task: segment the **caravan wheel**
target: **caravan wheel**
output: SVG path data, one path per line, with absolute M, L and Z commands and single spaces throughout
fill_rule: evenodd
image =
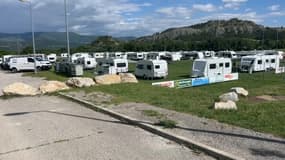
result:
M 15 68 L 11 68 L 13 69 L 11 70 L 14 74 L 15 73 L 19 71 Z

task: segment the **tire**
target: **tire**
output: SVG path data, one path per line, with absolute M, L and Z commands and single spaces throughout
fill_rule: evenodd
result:
M 143 79 L 146 80 L 147 80 L 147 76 L 145 75 L 143 75 Z
M 37 72 L 38 71 L 41 71 L 42 69 L 42 68 L 38 66 L 39 67 L 36 67 Z
M 12 68 L 11 72 L 12 70 L 12 73 L 14 73 L 18 72 L 17 68 Z

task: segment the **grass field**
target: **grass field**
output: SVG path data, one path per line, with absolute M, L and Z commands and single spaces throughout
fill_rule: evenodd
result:
M 151 104 L 160 107 L 204 117 L 218 120 L 218 121 L 243 127 L 263 132 L 270 133 L 278 136 L 285 137 L 285 101 L 257 101 L 253 96 L 263 95 L 285 96 L 285 75 L 283 74 L 277 75 L 271 72 L 264 73 L 255 73 L 251 75 L 242 72 L 238 81 L 219 83 L 206 86 L 196 87 L 184 89 L 174 89 L 151 86 L 152 81 L 142 80 L 137 84 L 123 84 L 104 86 L 99 86 L 82 89 L 88 92 L 97 91 L 105 92 L 113 95 L 116 97 L 113 103 L 130 102 L 142 102 Z M 239 102 L 237 103 L 238 109 L 237 111 L 217 111 L 212 108 L 214 103 L 218 96 L 226 92 L 228 92 L 231 87 L 243 87 L 249 91 L 250 95 L 248 98 L 241 98 Z M 190 74 L 192 63 L 191 61 L 182 61 L 169 64 L 169 76 L 166 80 L 170 80 L 188 78 Z M 65 77 L 55 75 L 54 72 L 46 71 L 38 74 L 37 76 L 43 76 L 49 79 L 65 80 Z M 130 64 L 130 71 L 134 71 L 134 64 Z M 88 71 L 85 75 L 92 76 L 92 72 Z M 165 81 L 163 80 L 155 80 L 158 81 Z

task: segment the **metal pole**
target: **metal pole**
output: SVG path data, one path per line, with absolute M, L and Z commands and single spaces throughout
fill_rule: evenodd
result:
M 34 64 L 34 72 L 36 75 L 37 71 L 36 62 L 36 57 L 35 44 L 34 29 L 33 19 L 33 15 L 32 2 L 30 1 L 26 1 L 29 2 L 30 6 L 30 10 L 31 24 L 32 36 L 33 50 Z
M 67 5 L 67 0 L 64 0 L 65 10 L 65 19 L 66 31 L 66 35 L 67 47 L 68 61 L 71 62 L 70 50 L 69 41 L 69 31 L 68 22 L 67 7 L 68 3 Z

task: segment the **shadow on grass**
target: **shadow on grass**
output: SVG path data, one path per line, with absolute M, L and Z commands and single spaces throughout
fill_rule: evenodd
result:
M 198 129 L 181 127 L 179 126 L 175 126 L 174 128 L 188 131 L 193 132 L 199 132 L 203 133 L 220 135 L 234 137 L 262 141 L 274 143 L 285 144 L 285 140 L 274 139 L 258 137 L 249 135 L 239 134 L 223 132 L 208 130 Z M 39 113 L 46 113 L 55 114 L 73 117 L 87 119 L 105 122 L 110 123 L 120 124 L 124 125 L 128 125 L 133 126 L 133 124 L 121 121 L 115 121 L 100 119 L 97 118 L 84 116 L 66 113 L 59 112 L 53 111 L 48 111 L 45 110 L 41 111 L 23 112 L 8 113 L 3 115 L 6 116 L 19 116 L 28 114 Z M 148 122 L 140 121 L 136 121 L 136 123 L 142 123 L 146 124 L 155 125 L 155 124 Z M 258 153 L 260 152 L 255 152 Z

